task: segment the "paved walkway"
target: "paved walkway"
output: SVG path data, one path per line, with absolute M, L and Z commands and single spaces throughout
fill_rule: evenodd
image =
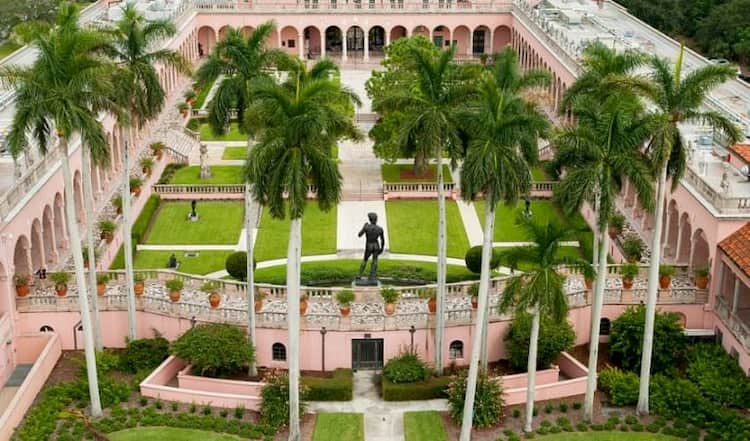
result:
M 337 250 L 339 253 L 344 252 L 355 252 L 360 253 L 364 250 L 365 238 L 357 236 L 363 225 L 368 222 L 368 213 L 373 212 L 377 214 L 378 218 L 378 225 L 384 229 L 386 251 L 390 246 L 386 213 L 385 202 L 381 201 L 343 201 L 339 203 L 337 211 Z
M 470 246 L 482 245 L 483 241 L 483 229 L 482 227 L 474 206 L 472 202 L 468 202 L 460 199 L 457 202 L 457 206 L 464 226 Z

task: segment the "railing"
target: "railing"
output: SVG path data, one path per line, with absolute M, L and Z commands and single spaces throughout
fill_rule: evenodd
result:
M 204 193 L 235 194 L 242 194 L 245 190 L 245 184 L 179 184 L 157 184 L 153 186 L 154 192 L 160 194 L 175 194 L 196 193 L 200 194 Z
M 383 186 L 384 192 L 389 193 L 397 192 L 412 193 L 437 193 L 438 187 L 437 183 L 431 182 L 412 182 L 392 183 L 384 182 Z M 445 192 L 451 192 L 455 189 L 456 184 L 452 182 L 443 182 L 443 188 Z
M 0 342 L 6 342 L 12 336 L 12 332 L 10 320 L 8 313 L 2 313 L 0 316 Z
M 684 179 L 721 213 L 734 213 L 747 212 L 750 208 L 750 196 L 742 197 L 730 197 L 722 195 L 719 191 L 714 190 L 707 182 L 703 180 L 701 176 L 689 167 L 686 167 L 683 179 Z
M 542 193 L 546 194 L 548 193 L 552 193 L 558 184 L 558 181 L 532 181 L 531 190 L 532 196 L 535 193 Z
M 307 13 L 324 12 L 388 13 L 461 13 L 477 11 L 482 12 L 492 12 L 509 11 L 512 6 L 510 1 L 467 1 L 445 0 L 336 0 L 305 0 L 301 1 L 291 0 L 274 1 L 270 0 L 262 0 L 250 2 L 227 0 L 193 0 L 194 7 L 200 10 L 212 10 L 216 12 L 254 11 L 259 12 L 303 12 Z
M 740 318 L 733 314 L 730 307 L 726 301 L 722 296 L 718 295 L 717 294 L 714 309 L 720 319 L 729 329 L 732 333 L 742 344 L 746 350 L 750 351 L 750 325 L 746 323 Z

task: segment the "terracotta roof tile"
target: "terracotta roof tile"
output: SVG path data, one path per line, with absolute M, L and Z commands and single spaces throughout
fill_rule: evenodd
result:
M 747 163 L 750 164 L 750 144 L 735 144 L 731 149 L 741 158 Z
M 733 260 L 735 264 L 745 272 L 750 277 L 750 222 L 749 222 L 719 243 L 719 248 Z

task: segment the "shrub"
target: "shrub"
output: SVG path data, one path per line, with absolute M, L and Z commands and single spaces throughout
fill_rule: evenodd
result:
M 495 379 L 491 378 L 484 372 L 480 372 L 477 379 L 473 418 L 473 426 L 477 428 L 491 427 L 499 422 L 503 415 L 503 406 L 502 387 Z M 448 389 L 448 399 L 451 417 L 454 422 L 459 423 L 462 419 L 466 390 L 467 379 L 465 372 L 460 372 L 457 376 L 453 377 Z
M 261 395 L 262 398 L 260 412 L 262 422 L 272 428 L 277 429 L 287 425 L 289 421 L 289 383 L 287 375 L 271 375 L 266 380 L 266 385 L 262 388 Z M 304 414 L 304 407 L 303 403 L 306 398 L 306 388 L 300 387 L 300 415 Z
M 539 333 L 537 362 L 539 369 L 547 369 L 551 363 L 555 361 L 559 354 L 572 346 L 575 340 L 575 334 L 570 324 L 566 321 L 559 323 L 548 317 L 541 317 Z M 511 365 L 514 369 L 525 372 L 527 365 L 532 316 L 528 314 L 517 314 L 514 318 L 504 340 Z
M 399 296 L 399 294 L 395 289 L 388 287 L 384 288 L 380 288 L 380 294 L 383 299 L 385 303 L 394 303 L 398 300 Z
M 430 371 L 424 362 L 414 353 L 405 353 L 387 361 L 383 369 L 383 376 L 391 382 L 396 384 L 403 383 L 412 383 L 425 380 L 429 377 Z
M 568 410 L 568 404 L 563 402 L 559 404 L 559 411 L 563 413 L 566 413 Z
M 213 323 L 195 326 L 187 331 L 175 341 L 172 347 L 173 354 L 191 364 L 196 374 L 212 377 L 219 377 L 229 375 L 239 371 L 246 367 L 254 358 L 254 348 L 247 341 L 245 332 L 238 327 L 228 324 Z
M 553 405 L 548 403 L 549 404 L 546 404 L 544 408 L 544 412 L 547 414 L 551 414 L 554 409 L 554 407 Z
M 396 401 L 425 400 L 443 398 L 447 397 L 447 389 L 452 377 L 447 376 L 442 376 L 440 377 L 432 377 L 427 380 L 413 383 L 404 383 L 398 384 L 390 382 L 386 377 L 381 378 L 382 399 L 386 401 Z
M 635 262 L 639 261 L 642 257 L 644 245 L 640 238 L 635 234 L 631 234 L 623 239 L 622 244 L 622 248 L 625 255 L 628 261 Z
M 632 372 L 626 372 L 614 367 L 609 367 L 600 372 L 598 378 L 599 387 L 608 394 L 611 403 L 617 406 L 626 406 L 636 404 L 638 400 L 639 390 L 639 379 L 638 375 Z
M 169 354 L 169 342 L 163 337 L 158 335 L 153 338 L 147 338 L 127 341 L 125 349 L 120 353 L 120 369 L 127 372 L 134 373 L 143 370 L 153 370 L 167 358 Z
M 159 180 L 158 179 L 158 184 L 169 184 L 176 171 L 182 168 L 187 166 L 187 164 L 181 163 L 171 163 L 166 165 Z
M 170 291 L 181 291 L 184 285 L 183 280 L 179 279 L 174 278 L 176 279 L 171 279 L 166 281 L 165 283 L 165 287 Z
M 230 276 L 236 279 L 241 281 L 245 281 L 247 277 L 247 256 L 246 252 L 242 251 L 238 251 L 231 254 L 227 257 L 225 263 L 225 267 Z
M 237 419 L 241 419 L 244 417 L 245 411 L 245 407 L 242 405 L 241 405 L 234 408 L 234 417 Z
M 521 416 L 521 412 L 519 408 L 518 410 L 517 408 L 512 410 L 512 416 L 515 418 L 519 418 Z
M 106 284 L 110 279 L 109 275 L 106 273 L 97 273 L 96 276 L 96 280 L 97 284 Z
M 659 268 L 659 276 L 662 277 L 671 277 L 675 274 L 676 270 L 674 266 L 668 265 L 660 265 Z
M 131 190 L 138 188 L 139 188 L 143 185 L 144 181 L 140 178 L 136 176 L 131 176 L 129 179 L 129 183 Z
M 336 293 L 336 301 L 341 305 L 349 305 L 355 300 L 355 296 L 352 290 L 343 290 Z
M 696 384 L 704 396 L 722 406 L 745 408 L 750 407 L 750 381 L 745 375 L 735 359 L 728 354 L 719 344 L 701 344 L 693 347 L 688 353 L 688 362 L 686 370 L 687 377 Z
M 55 285 L 67 285 L 71 278 L 71 274 L 63 271 L 64 272 L 53 272 L 49 274 L 49 277 Z
M 99 230 L 106 233 L 110 233 L 114 232 L 117 226 L 116 225 L 112 220 L 108 219 L 100 219 L 102 220 L 98 221 L 97 226 Z
M 633 263 L 625 263 L 620 268 L 620 273 L 623 279 L 632 279 L 639 275 L 639 268 L 637 264 Z
M 645 307 L 638 305 L 627 308 L 623 314 L 612 322 L 610 335 L 609 352 L 614 363 L 626 370 L 638 372 L 640 368 L 645 318 Z M 679 365 L 685 352 L 686 346 L 686 339 L 679 321 L 679 317 L 676 313 L 657 312 L 655 318 L 651 373 L 660 373 Z
M 353 375 L 351 369 L 336 369 L 331 378 L 325 378 L 306 376 L 302 377 L 301 382 L 307 387 L 308 391 L 307 399 L 313 401 L 348 401 L 352 400 L 353 394 Z
M 481 274 L 482 245 L 478 245 L 468 249 L 465 255 L 465 263 L 467 268 L 472 272 L 476 274 Z M 497 268 L 500 264 L 501 257 L 499 253 L 495 252 L 493 248 L 490 264 L 490 269 Z

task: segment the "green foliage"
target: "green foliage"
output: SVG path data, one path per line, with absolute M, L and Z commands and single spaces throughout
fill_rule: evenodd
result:
M 131 176 L 129 179 L 129 183 L 131 190 L 133 190 L 142 186 L 144 182 L 142 178 L 135 176 Z
M 145 240 L 145 236 L 152 219 L 160 204 L 160 198 L 158 194 L 152 194 L 148 199 L 143 208 L 135 223 L 132 224 L 131 234 L 133 241 L 133 245 L 140 244 Z
M 339 304 L 344 305 L 349 305 L 354 301 L 355 297 L 353 290 L 343 290 L 336 293 L 336 300 Z
M 266 383 L 261 392 L 262 400 L 260 410 L 261 421 L 270 427 L 278 430 L 278 429 L 287 425 L 289 421 L 289 380 L 287 375 L 274 375 L 266 377 Z M 299 393 L 300 397 L 300 415 L 304 414 L 304 402 L 307 398 L 307 388 L 301 385 Z
M 621 276 L 625 279 L 633 279 L 639 274 L 640 270 L 638 265 L 634 263 L 625 263 L 620 268 L 620 272 Z
M 640 370 L 645 317 L 645 307 L 638 305 L 627 308 L 623 314 L 611 323 L 609 350 L 610 355 L 614 363 L 625 370 L 636 372 Z M 686 341 L 678 314 L 657 311 L 655 318 L 652 362 L 651 369 L 652 373 L 665 372 L 678 366 L 686 350 Z
M 499 382 L 494 379 L 489 377 L 486 372 L 480 372 L 477 379 L 476 390 L 473 412 L 473 427 L 478 428 L 484 428 L 493 426 L 499 422 L 503 415 L 503 409 L 504 403 L 502 395 L 502 388 Z M 462 420 L 466 390 L 467 379 L 465 372 L 460 372 L 457 376 L 453 377 L 448 389 L 448 399 L 451 419 L 459 425 Z
M 71 274 L 62 270 L 61 272 L 53 272 L 49 274 L 50 280 L 56 285 L 67 285 L 71 278 Z
M 431 372 L 427 365 L 414 353 L 407 352 L 391 359 L 386 363 L 383 369 L 383 376 L 392 383 L 413 383 L 426 380 L 430 377 Z
M 718 344 L 701 344 L 690 348 L 687 355 L 688 362 L 686 370 L 686 377 L 695 383 L 705 397 L 722 406 L 741 408 L 750 408 L 750 381 L 739 366 L 736 360 L 732 357 Z
M 179 291 L 183 289 L 184 283 L 181 279 L 177 279 L 176 278 L 168 280 L 165 283 L 165 287 L 170 291 Z
M 96 276 L 96 280 L 97 284 L 105 284 L 110 280 L 110 276 L 106 273 L 97 273 Z
M 352 400 L 353 394 L 353 374 L 351 369 L 342 369 L 335 369 L 332 378 L 325 378 L 310 376 L 303 376 L 301 380 L 302 384 L 308 389 L 307 399 L 311 401 L 348 401 Z
M 632 372 L 623 371 L 615 367 L 609 367 L 604 369 L 599 373 L 598 378 L 599 387 L 610 396 L 610 402 L 617 406 L 624 406 L 633 405 L 637 403 L 639 391 L 639 379 L 638 375 Z
M 707 267 L 698 267 L 693 270 L 695 277 L 705 277 L 709 276 L 710 272 L 709 268 Z
M 116 229 L 116 225 L 112 220 L 108 219 L 101 219 L 97 224 L 97 226 L 102 232 L 111 233 Z
M 538 369 L 545 369 L 556 360 L 559 354 L 572 346 L 575 340 L 575 332 L 567 320 L 559 323 L 548 317 L 542 316 L 540 323 L 537 359 Z M 514 318 L 504 339 L 509 360 L 513 369 L 524 372 L 527 367 L 532 317 L 529 313 L 517 313 Z
M 214 281 L 208 281 L 204 283 L 203 283 L 200 288 L 204 293 L 212 293 L 217 292 L 219 286 L 218 282 Z
M 166 165 L 157 183 L 160 184 L 166 184 L 170 183 L 170 182 L 177 171 L 187 166 L 187 164 L 181 163 L 171 163 Z
M 395 303 L 399 297 L 399 293 L 395 289 L 388 287 L 380 289 L 380 294 L 383 299 L 385 303 Z
M 172 350 L 174 355 L 190 363 L 193 367 L 193 372 L 199 375 L 213 377 L 220 377 L 233 374 L 247 367 L 254 358 L 254 349 L 247 341 L 245 333 L 241 328 L 229 324 L 213 323 L 198 325 L 188 330 L 173 343 Z
M 659 265 L 659 276 L 662 277 L 671 277 L 675 274 L 676 270 L 674 266 L 668 265 Z
M 246 280 L 247 274 L 247 253 L 243 251 L 238 251 L 233 253 L 228 256 L 225 263 L 225 267 L 230 276 L 238 280 L 242 281 Z
M 645 246 L 639 237 L 635 234 L 629 234 L 622 242 L 622 248 L 625 255 L 628 260 L 632 262 L 636 262 L 641 260 L 643 252 Z
M 465 256 L 465 263 L 467 268 L 475 274 L 480 274 L 481 272 L 482 246 L 475 246 L 468 249 Z M 500 264 L 500 254 L 493 249 L 490 264 L 490 270 L 497 268 Z
M 381 391 L 383 400 L 389 401 L 427 400 L 432 399 L 447 398 L 446 392 L 451 379 L 448 375 L 439 377 L 431 377 L 424 381 L 409 383 L 393 383 L 384 377 L 381 380 Z
M 127 341 L 125 349 L 120 354 L 120 369 L 126 372 L 134 373 L 144 370 L 153 370 L 167 358 L 169 354 L 169 342 L 163 337 L 159 335 L 152 338 L 146 338 Z

